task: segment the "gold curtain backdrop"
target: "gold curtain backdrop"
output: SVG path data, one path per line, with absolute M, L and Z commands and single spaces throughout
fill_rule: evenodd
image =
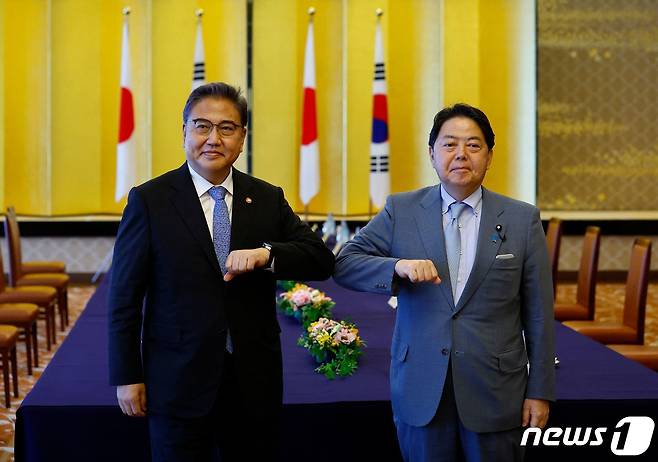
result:
M 538 87 L 539 91 L 538 118 L 538 204 L 543 210 L 638 211 L 658 210 L 658 133 L 656 129 L 658 112 L 658 0 L 538 0 Z
M 529 131 L 519 129 L 534 113 L 534 96 L 520 93 L 528 67 L 522 56 L 529 44 L 534 51 L 534 8 L 524 0 L 253 0 L 252 136 L 253 174 L 283 187 L 294 210 L 303 211 L 298 195 L 298 167 L 301 121 L 303 55 L 309 7 L 314 7 L 318 121 L 321 167 L 320 193 L 309 203 L 311 213 L 355 216 L 367 213 L 375 18 L 376 7 L 385 10 L 382 20 L 388 88 L 391 192 L 405 191 L 437 182 L 427 156 L 427 137 L 434 114 L 444 105 L 464 101 L 481 107 L 489 114 L 497 134 L 494 164 L 485 184 L 495 190 L 531 201 L 535 192 L 524 190 L 519 178 L 535 175 L 521 167 L 535 156 L 533 151 L 517 141 Z M 121 41 L 122 7 L 131 6 L 130 38 L 135 119 L 135 140 L 140 182 L 161 174 L 183 163 L 180 113 L 191 86 L 197 8 L 204 8 L 203 31 L 207 80 L 223 80 L 247 88 L 247 0 L 0 0 L 0 105 L 0 206 L 14 205 L 21 215 L 120 214 L 126 201 L 114 202 Z M 236 167 L 244 170 L 247 165 L 243 154 Z

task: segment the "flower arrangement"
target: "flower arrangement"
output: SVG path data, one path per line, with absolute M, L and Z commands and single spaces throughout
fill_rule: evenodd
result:
M 323 292 L 303 284 L 297 283 L 289 290 L 281 294 L 277 301 L 278 308 L 287 316 L 293 317 L 302 323 L 305 329 L 312 323 L 323 317 L 327 318 L 331 317 L 333 308 L 335 304 L 331 298 L 326 296 Z
M 333 379 L 339 376 L 343 377 L 353 374 L 358 367 L 358 359 L 362 354 L 362 348 L 365 344 L 358 334 L 358 330 L 354 324 L 346 321 L 337 321 L 322 317 L 307 327 L 307 333 L 298 339 L 298 345 L 307 349 L 320 366 L 315 369 L 316 372 L 324 374 L 328 379 Z

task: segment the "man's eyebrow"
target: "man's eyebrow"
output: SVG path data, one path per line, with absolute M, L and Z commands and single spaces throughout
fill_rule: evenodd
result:
M 234 125 L 241 125 L 241 124 L 235 121 L 228 119 L 224 119 L 214 124 L 216 125 L 220 125 L 224 123 L 230 123 Z M 199 118 L 192 119 L 193 123 L 195 121 L 206 121 L 210 123 L 214 123 L 212 121 L 203 117 L 199 117 Z
M 465 138 L 461 138 L 454 135 L 447 134 L 445 135 L 444 135 L 440 138 L 448 138 L 458 140 L 463 139 Z M 472 136 L 464 139 L 468 140 L 466 141 L 475 140 L 482 141 L 482 139 L 478 136 Z

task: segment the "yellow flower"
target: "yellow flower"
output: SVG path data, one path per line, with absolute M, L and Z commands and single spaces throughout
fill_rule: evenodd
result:
M 323 346 L 332 340 L 331 336 L 325 331 L 321 332 L 316 338 L 317 343 L 318 343 Z

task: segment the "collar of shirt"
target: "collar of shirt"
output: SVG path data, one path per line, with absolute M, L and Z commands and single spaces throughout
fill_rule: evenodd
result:
M 482 187 L 480 186 L 469 196 L 460 202 L 463 202 L 470 206 L 473 211 L 475 216 L 479 216 L 481 210 L 482 198 Z M 459 202 L 450 195 L 444 188 L 440 186 L 440 189 L 442 201 L 442 214 L 445 215 L 448 211 L 451 204 L 455 202 Z
M 225 180 L 219 185 L 215 185 L 210 182 L 197 173 L 190 165 L 189 162 L 187 163 L 198 197 L 200 197 L 204 194 L 211 188 L 217 186 L 223 186 L 232 197 L 233 194 L 233 189 L 232 166 Z

